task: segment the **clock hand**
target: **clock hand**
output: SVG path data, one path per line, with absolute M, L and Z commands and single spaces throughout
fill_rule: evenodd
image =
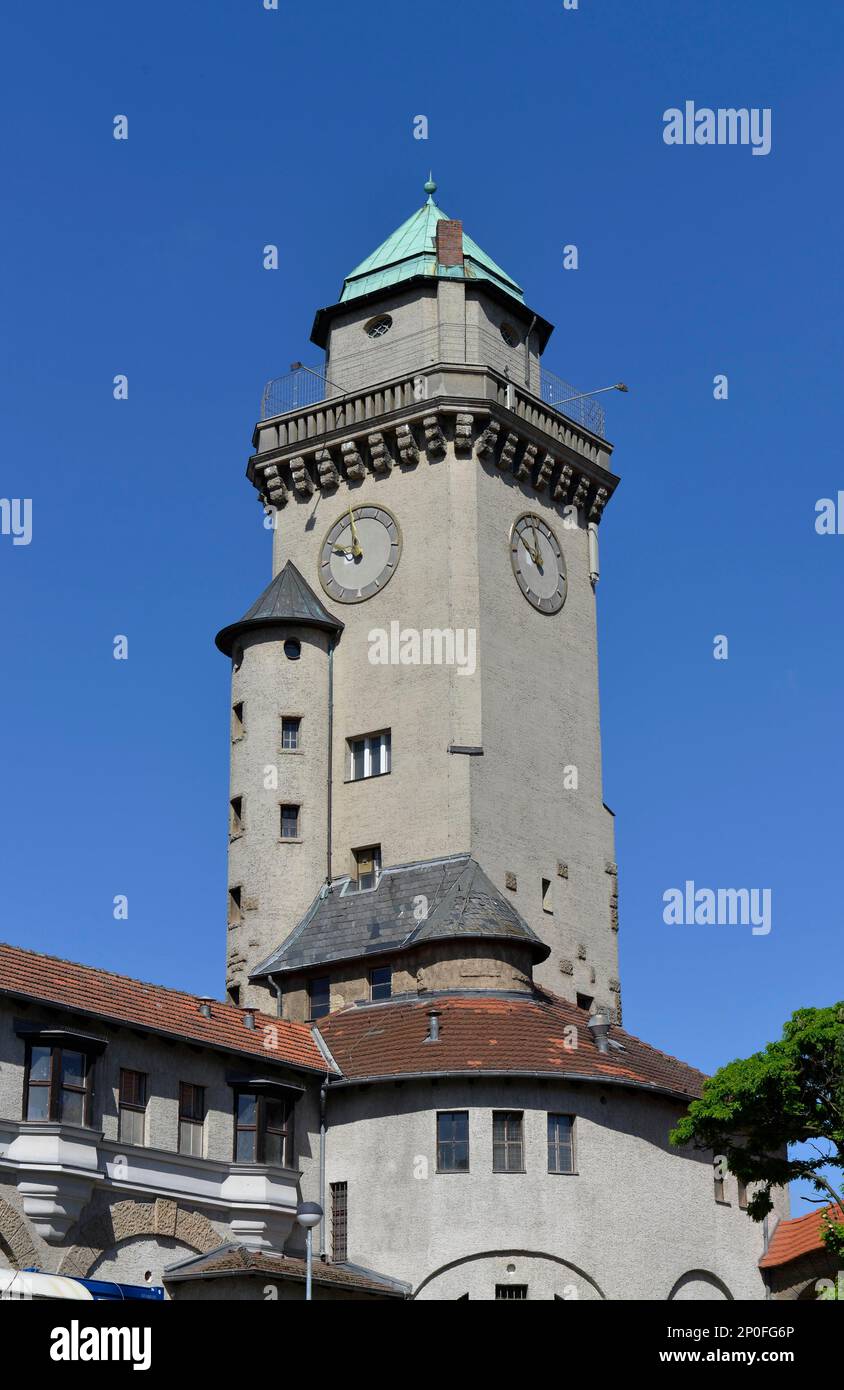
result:
M 537 566 L 542 562 L 538 551 L 529 545 L 524 532 L 521 536 L 522 542 L 532 561 Z
M 356 557 L 363 554 L 358 538 L 351 503 L 349 509 L 349 518 L 353 542 L 352 554 Z

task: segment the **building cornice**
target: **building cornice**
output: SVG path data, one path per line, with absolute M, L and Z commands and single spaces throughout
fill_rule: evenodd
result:
M 574 505 L 588 522 L 597 522 L 620 479 L 608 468 L 613 446 L 487 365 L 441 363 L 258 422 L 252 439 L 257 452 L 248 460 L 247 475 L 267 507 L 282 508 L 289 500 L 308 501 L 316 492 L 329 492 L 396 469 L 414 469 L 424 456 L 432 465 L 444 458 L 450 447 L 458 457 L 474 457 L 481 463 L 509 474 L 527 490 L 547 496 L 561 510 Z

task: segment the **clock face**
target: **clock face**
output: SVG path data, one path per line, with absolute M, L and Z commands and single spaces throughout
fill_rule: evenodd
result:
M 554 614 L 562 608 L 567 595 L 567 580 L 565 562 L 557 537 L 545 521 L 536 514 L 526 513 L 519 516 L 511 528 L 510 539 L 511 564 L 519 587 L 533 607 L 546 614 Z
M 380 592 L 387 584 L 398 566 L 401 550 L 401 537 L 396 519 L 385 508 L 374 505 L 359 505 L 351 507 L 338 518 L 327 533 L 320 552 L 319 577 L 324 591 L 336 601 L 347 603 L 361 602 Z

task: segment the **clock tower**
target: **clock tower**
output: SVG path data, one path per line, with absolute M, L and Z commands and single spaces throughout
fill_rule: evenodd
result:
M 424 205 L 346 277 L 337 302 L 317 312 L 311 339 L 326 355 L 319 368 L 300 368 L 266 387 L 247 474 L 273 518 L 273 581 L 249 612 L 217 637 L 233 664 L 228 989 L 242 1003 L 283 996 L 288 1017 L 313 1017 L 390 984 L 393 992 L 537 985 L 620 1018 L 617 888 L 612 814 L 603 803 L 596 633 L 597 531 L 603 510 L 616 485 L 600 408 L 545 369 L 544 354 L 553 326 L 527 304 L 522 288 L 439 208 L 429 180 Z

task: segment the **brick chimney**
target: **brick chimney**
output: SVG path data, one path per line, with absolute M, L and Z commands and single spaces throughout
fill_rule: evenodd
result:
M 450 220 L 442 219 L 436 223 L 436 244 L 437 260 L 440 265 L 447 267 L 464 266 L 462 221 L 458 220 Z

